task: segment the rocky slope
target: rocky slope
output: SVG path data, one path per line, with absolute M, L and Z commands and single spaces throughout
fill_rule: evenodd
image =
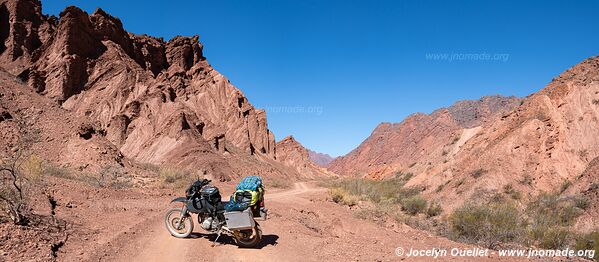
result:
M 322 167 L 327 167 L 334 159 L 334 158 L 327 154 L 316 152 L 308 149 L 308 152 L 310 160 L 314 163 Z
M 572 195 L 587 194 L 596 201 L 596 189 L 592 186 L 599 178 L 594 159 L 599 155 L 599 90 L 599 57 L 592 57 L 569 69 L 552 80 L 545 88 L 523 99 L 494 97 L 488 97 L 478 101 L 461 102 L 449 108 L 438 110 L 429 115 L 415 114 L 398 124 L 384 123 L 377 127 L 369 138 L 349 154 L 332 162 L 329 169 L 341 174 L 385 178 L 397 172 L 414 173 L 407 185 L 422 188 L 425 195 L 442 203 L 448 211 L 465 200 L 502 192 L 507 186 L 529 198 L 541 192 L 559 192 L 563 184 L 573 183 L 563 194 Z
M 0 62 L 5 70 L 18 78 L 39 94 L 50 100 L 74 117 L 87 120 L 83 139 L 100 137 L 113 145 L 114 149 L 135 162 L 162 165 L 172 165 L 215 175 L 222 178 L 248 173 L 244 165 L 258 160 L 269 173 L 284 173 L 276 161 L 275 136 L 268 128 L 265 111 L 254 108 L 243 94 L 222 75 L 213 69 L 203 55 L 198 37 L 176 37 L 168 41 L 144 35 L 134 35 L 125 31 L 120 20 L 98 8 L 92 15 L 72 6 L 65 9 L 58 18 L 42 15 L 40 2 L 36 0 L 2 0 L 0 4 L 2 34 L 0 36 Z
M 430 114 L 417 113 L 410 116 L 400 123 L 383 123 L 376 127 L 371 135 L 355 149 L 348 154 L 338 158 L 330 163 L 329 169 L 339 174 L 345 175 L 364 176 L 375 178 L 383 178 L 394 174 L 399 171 L 407 171 L 414 172 L 443 161 L 443 157 L 448 154 L 451 146 L 463 142 L 458 140 L 462 133 L 467 133 L 472 128 L 486 124 L 497 116 L 514 108 L 520 103 L 520 99 L 514 97 L 488 96 L 479 100 L 461 101 L 449 107 L 437 110 Z
M 309 178 L 314 178 L 327 176 L 334 175 L 326 170 L 326 169 L 315 164 L 310 157 L 309 151 L 304 147 L 292 136 L 289 136 L 276 143 L 277 151 L 277 160 L 283 163 L 288 166 L 295 167 L 298 172 Z
M 516 191 L 533 194 L 543 191 L 560 191 L 560 187 L 565 183 L 578 181 L 582 172 L 589 168 L 590 162 L 599 155 L 599 129 L 595 128 L 599 125 L 599 57 L 592 57 L 567 70 L 554 79 L 542 90 L 529 96 L 515 109 L 501 116 L 497 121 L 476 131 L 469 139 L 461 138 L 464 142 L 448 154 L 446 163 L 432 167 L 418 175 L 409 183 L 427 185 L 429 194 L 449 202 L 472 197 L 478 192 L 497 192 L 510 183 Z M 585 173 L 590 181 L 599 181 L 599 172 Z M 587 185 L 569 194 L 576 194 L 588 189 Z

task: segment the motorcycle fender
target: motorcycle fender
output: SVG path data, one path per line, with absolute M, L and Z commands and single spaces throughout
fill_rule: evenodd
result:
M 179 197 L 174 199 L 170 202 L 172 203 L 179 202 L 186 203 L 187 201 L 188 200 L 184 197 Z

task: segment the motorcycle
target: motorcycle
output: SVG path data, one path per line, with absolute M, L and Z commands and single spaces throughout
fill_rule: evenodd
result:
M 254 207 L 249 207 L 242 211 L 232 211 L 228 212 L 224 209 L 228 202 L 221 201 L 221 196 L 217 187 L 210 185 L 211 180 L 203 179 L 194 182 L 186 191 L 186 196 L 173 199 L 170 203 L 183 203 L 183 208 L 173 208 L 167 211 L 165 218 L 165 222 L 167 229 L 172 236 L 179 238 L 186 238 L 191 234 L 194 228 L 194 223 L 191 214 L 197 214 L 197 218 L 198 222 L 203 229 L 209 232 L 218 234 L 212 246 L 214 246 L 222 233 L 232 236 L 239 247 L 246 248 L 254 247 L 259 244 L 262 238 L 262 231 L 254 216 L 258 216 L 265 220 L 267 211 L 264 207 L 264 202 L 262 201 Z

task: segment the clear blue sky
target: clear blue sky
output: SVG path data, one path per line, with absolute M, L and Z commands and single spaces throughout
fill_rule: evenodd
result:
M 176 35 L 200 35 L 208 61 L 245 93 L 257 108 L 269 108 L 268 121 L 278 140 L 292 134 L 308 148 L 336 156 L 349 152 L 363 141 L 380 122 L 399 122 L 413 112 L 429 112 L 462 99 L 476 99 L 484 95 L 496 94 L 525 96 L 540 89 L 556 75 L 588 57 L 599 54 L 599 1 L 390 1 L 314 0 L 290 1 L 259 0 L 209 1 L 147 1 L 53 0 L 43 2 L 43 12 L 57 15 L 66 5 L 76 5 L 89 12 L 99 7 L 120 18 L 126 29 L 134 33 L 144 33 L 169 39 Z M 453 60 L 429 56 L 444 53 L 457 55 Z M 508 58 L 493 59 L 495 54 L 508 54 Z M 492 57 L 474 58 L 471 54 L 487 54 Z

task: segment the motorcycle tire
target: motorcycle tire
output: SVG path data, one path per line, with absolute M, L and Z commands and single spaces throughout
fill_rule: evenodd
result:
M 170 234 L 175 237 L 180 238 L 186 238 L 193 232 L 194 224 L 191 216 L 186 216 L 182 224 L 179 224 L 179 228 L 176 226 L 179 222 L 182 217 L 181 216 L 182 209 L 178 208 L 174 208 L 166 212 L 165 218 L 165 224 Z
M 259 224 L 257 222 L 255 226 L 253 229 L 245 230 L 239 230 L 234 232 L 234 237 L 237 245 L 242 248 L 251 248 L 255 247 L 261 242 L 262 238 L 262 232 Z

